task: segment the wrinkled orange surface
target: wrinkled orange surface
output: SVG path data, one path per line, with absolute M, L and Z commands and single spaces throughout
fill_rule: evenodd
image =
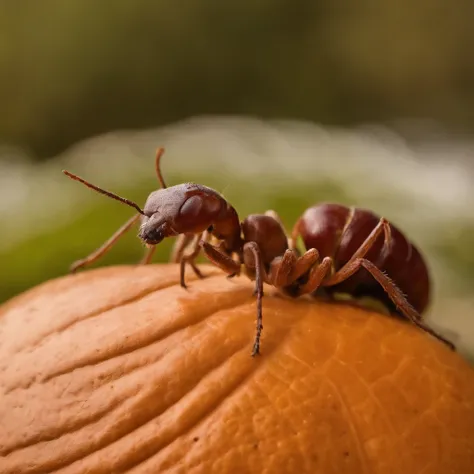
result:
M 268 287 L 264 301 L 264 327 L 261 357 L 250 358 L 256 313 L 251 283 L 243 277 L 227 280 L 218 269 L 203 267 L 208 277 L 200 282 L 189 272 L 190 290 L 179 288 L 177 266 L 156 265 L 141 267 L 111 267 L 80 273 L 49 282 L 10 301 L 0 309 L 0 473 L 187 473 L 289 473 L 472 474 L 474 470 L 474 372 L 461 357 L 404 321 L 347 305 L 279 298 Z

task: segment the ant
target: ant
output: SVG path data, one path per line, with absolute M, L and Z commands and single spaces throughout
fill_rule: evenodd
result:
M 240 224 L 236 210 L 216 191 L 203 185 L 188 183 L 167 187 L 161 172 L 160 161 L 165 149 L 158 148 L 155 160 L 156 173 L 162 188 L 151 193 L 147 199 L 143 211 L 136 203 L 96 186 L 65 170 L 67 176 L 98 192 L 132 207 L 139 212 L 123 225 L 100 247 L 85 258 L 72 264 L 71 272 L 94 262 L 106 253 L 124 233 L 141 219 L 139 238 L 149 247 L 141 263 L 150 263 L 157 245 L 166 237 L 179 236 L 173 250 L 171 260 L 180 264 L 180 285 L 185 288 L 185 266 L 187 262 L 199 278 L 204 277 L 194 262 L 202 249 L 207 258 L 231 277 L 239 275 L 243 266 L 248 277 L 256 282 L 254 293 L 257 297 L 257 324 L 252 356 L 259 354 L 261 333 L 263 328 L 262 317 L 263 283 L 269 284 L 295 297 L 305 294 L 315 294 L 320 285 L 342 291 L 343 283 L 363 268 L 369 271 L 404 315 L 417 326 L 454 348 L 451 343 L 423 324 L 420 315 L 408 302 L 399 288 L 378 268 L 384 265 L 386 269 L 396 273 L 395 281 L 415 299 L 422 298 L 421 304 L 417 299 L 417 309 L 422 312 L 428 300 L 429 281 L 425 264 L 417 251 L 396 228 L 381 218 L 364 241 L 364 236 L 376 217 L 368 211 L 333 205 L 322 205 L 311 208 L 300 218 L 289 240 L 280 219 L 274 211 L 250 215 Z M 364 294 L 381 296 L 376 287 L 368 281 L 358 281 L 347 291 L 353 295 Z M 404 262 L 404 267 L 393 257 L 398 257 L 404 244 L 411 257 Z M 301 234 L 307 250 L 302 256 L 296 248 L 295 240 Z M 417 286 L 408 277 L 407 272 L 416 274 L 419 278 Z M 383 231 L 385 236 L 383 248 L 380 248 L 379 238 Z M 218 246 L 208 242 L 212 236 L 219 242 Z M 364 258 L 371 252 L 376 263 Z M 190 246 L 191 252 L 184 253 Z
M 417 248 L 392 224 L 368 210 L 329 203 L 323 203 L 309 208 L 298 220 L 288 240 L 281 220 L 273 210 L 261 215 L 251 215 L 242 222 L 243 246 L 240 258 L 249 277 L 256 280 L 257 308 L 257 331 L 252 355 L 258 354 L 262 325 L 262 311 L 263 281 L 294 297 L 309 294 L 315 296 L 320 288 L 324 288 L 329 295 L 336 293 L 347 293 L 354 297 L 361 296 L 375 297 L 391 309 L 395 309 L 414 324 L 455 350 L 455 345 L 424 324 L 420 314 L 428 305 L 430 284 L 427 267 Z M 232 277 L 240 273 L 240 265 L 208 242 L 201 241 L 201 245 L 209 259 Z M 296 245 L 299 236 L 307 250 L 301 257 Z

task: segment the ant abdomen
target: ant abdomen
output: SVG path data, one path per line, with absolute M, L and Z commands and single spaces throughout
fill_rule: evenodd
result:
M 329 203 L 324 203 L 309 208 L 299 220 L 296 227 L 300 233 L 306 249 L 315 248 L 319 251 L 320 258 L 331 257 L 334 262 L 335 273 L 347 263 L 380 221 L 380 217 L 368 210 Z M 402 291 L 415 309 L 421 314 L 429 302 L 430 284 L 427 266 L 417 249 L 394 224 L 390 224 L 390 245 L 384 245 L 385 238 L 382 232 L 364 257 L 389 276 Z M 366 269 L 361 268 L 349 278 L 333 286 L 325 287 L 329 293 L 346 293 L 356 296 L 370 296 L 380 300 L 393 310 L 393 303 L 381 286 Z

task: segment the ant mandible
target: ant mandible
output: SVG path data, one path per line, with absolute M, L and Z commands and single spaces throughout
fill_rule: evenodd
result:
M 290 296 L 296 297 L 306 294 L 315 295 L 322 286 L 329 294 L 345 292 L 355 297 L 364 295 L 374 297 L 396 310 L 421 329 L 438 339 L 454 350 L 454 345 L 423 323 L 420 313 L 426 308 L 429 298 L 429 278 L 426 264 L 417 249 L 393 224 L 365 209 L 351 208 L 337 204 L 323 203 L 308 209 L 294 226 L 290 240 L 286 235 L 281 220 L 274 211 L 269 211 L 264 215 L 251 215 L 242 222 L 243 250 L 240 254 L 247 275 L 256 281 L 257 307 L 257 328 L 253 354 L 258 354 L 262 328 L 262 310 L 263 282 L 278 288 Z M 202 241 L 201 245 L 209 259 L 231 276 L 240 274 L 240 265 L 208 242 Z M 296 240 L 301 235 L 306 251 L 301 257 L 296 247 Z
M 159 148 L 156 154 L 155 163 L 156 173 L 162 188 L 152 192 L 147 199 L 143 211 L 136 203 L 96 186 L 74 174 L 63 169 L 64 174 L 94 190 L 133 208 L 139 212 L 123 225 L 100 247 L 86 257 L 73 263 L 71 267 L 72 272 L 92 263 L 104 255 L 118 240 L 127 231 L 141 219 L 141 223 L 138 236 L 147 245 L 148 249 L 141 263 L 146 264 L 150 262 L 158 244 L 166 237 L 179 236 L 173 251 L 175 261 L 180 262 L 180 285 L 185 288 L 185 266 L 187 262 L 199 278 L 204 277 L 194 262 L 201 249 L 199 244 L 202 239 L 207 240 L 211 235 L 221 241 L 221 249 L 228 254 L 232 253 L 233 249 L 241 247 L 240 226 L 237 211 L 216 191 L 203 185 L 192 183 L 185 183 L 167 187 L 161 172 L 160 161 L 165 149 Z M 184 250 L 191 246 L 191 251 L 185 255 Z

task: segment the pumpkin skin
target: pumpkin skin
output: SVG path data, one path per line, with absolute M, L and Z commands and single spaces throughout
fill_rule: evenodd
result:
M 466 474 L 474 472 L 474 371 L 461 357 L 405 321 L 345 304 L 279 297 L 271 288 L 265 288 L 262 356 L 251 358 L 256 313 L 252 283 L 243 277 L 229 280 L 215 267 L 201 266 L 208 277 L 199 281 L 188 271 L 189 290 L 179 287 L 179 269 L 174 265 L 107 267 L 49 281 L 11 300 L 0 309 L 0 473 L 199 473 L 277 473 Z

